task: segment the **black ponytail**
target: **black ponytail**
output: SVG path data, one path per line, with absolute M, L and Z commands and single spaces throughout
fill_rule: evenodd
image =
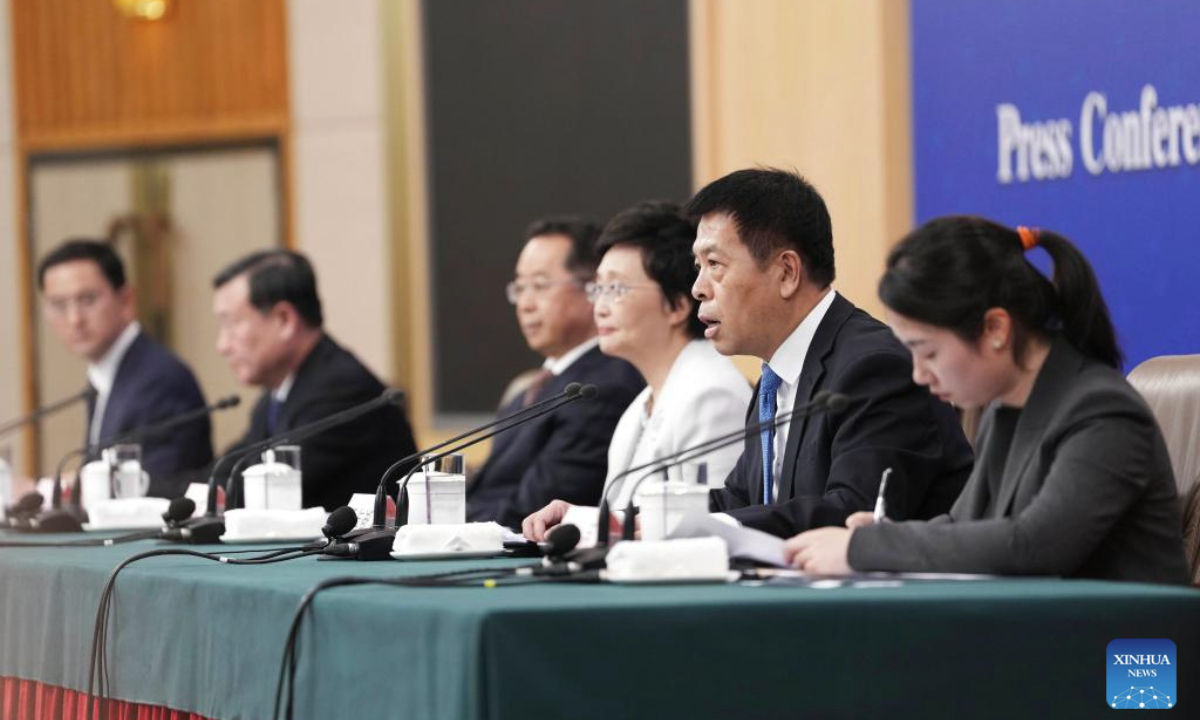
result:
M 1072 243 L 1056 233 L 1035 230 L 1032 235 L 1054 262 L 1054 276 L 1051 282 L 1027 260 L 1019 232 L 982 218 L 963 216 L 936 218 L 911 233 L 889 253 L 886 271 L 879 285 L 879 297 L 891 310 L 915 320 L 951 330 L 965 340 L 974 342 L 982 335 L 984 314 L 991 308 L 1004 308 L 1014 319 L 1013 351 L 1015 360 L 1022 364 L 1029 335 L 1049 337 L 1058 333 L 1085 355 L 1118 369 L 1123 361 L 1109 314 L 1090 264 Z

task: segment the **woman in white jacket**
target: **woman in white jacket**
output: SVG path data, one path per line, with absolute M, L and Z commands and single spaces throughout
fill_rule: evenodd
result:
M 588 286 L 602 353 L 628 360 L 642 375 L 648 384 L 622 415 L 610 443 L 605 494 L 614 508 L 626 507 L 637 474 L 622 478 L 624 471 L 743 428 L 752 392 L 750 384 L 728 357 L 720 355 L 704 336 L 704 326 L 697 317 L 697 305 L 690 292 L 697 273 L 691 248 L 695 237 L 695 225 L 681 214 L 678 205 L 664 202 L 643 202 L 616 215 L 605 227 L 596 247 L 601 257 L 595 281 Z M 721 484 L 740 456 L 743 443 L 737 442 L 670 469 L 670 479 L 696 482 L 700 463 L 705 463 L 710 484 Z M 541 541 L 550 528 L 562 522 L 568 512 L 584 526 L 596 526 L 583 511 L 557 499 L 524 521 L 522 529 L 528 538 Z

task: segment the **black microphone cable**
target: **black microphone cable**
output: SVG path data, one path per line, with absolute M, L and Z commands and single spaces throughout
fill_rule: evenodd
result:
M 231 558 L 227 556 L 240 552 L 253 551 L 233 551 L 217 554 L 181 548 L 161 548 L 136 554 L 125 559 L 111 572 L 102 590 L 93 631 L 93 640 L 89 665 L 88 696 L 90 700 L 99 700 L 101 718 L 106 710 L 104 701 L 111 685 L 107 661 L 108 628 L 116 579 L 122 570 L 134 563 L 148 558 L 166 556 L 185 556 L 198 558 L 230 565 L 261 565 L 292 560 L 319 554 L 352 528 L 356 521 L 356 514 L 351 508 L 343 506 L 335 510 L 322 530 L 326 540 L 299 547 L 274 549 L 258 557 L 246 559 Z
M 0 547 L 31 547 L 40 548 L 55 547 L 60 548 L 83 547 L 109 547 L 117 544 L 157 538 L 189 518 L 195 510 L 195 502 L 188 498 L 176 498 L 170 502 L 168 509 L 162 515 L 165 526 L 116 536 L 99 538 L 87 538 L 75 540 L 54 542 L 50 541 L 0 541 Z
M 294 713 L 295 678 L 298 666 L 299 646 L 299 630 L 305 615 L 319 593 L 341 587 L 371 585 L 410 588 L 437 588 L 481 586 L 489 588 L 545 582 L 571 581 L 570 574 L 557 572 L 555 566 L 561 564 L 561 558 L 575 548 L 580 538 L 580 531 L 575 525 L 557 526 L 548 533 L 547 563 L 537 563 L 505 568 L 474 568 L 422 575 L 390 578 L 351 576 L 328 579 L 317 584 L 305 593 L 293 615 L 286 638 L 278 677 L 272 719 L 279 720 L 282 705 L 284 719 L 293 720 Z

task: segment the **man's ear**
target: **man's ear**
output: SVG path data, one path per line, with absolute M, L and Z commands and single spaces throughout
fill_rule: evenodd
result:
M 270 313 L 276 317 L 280 324 L 280 338 L 286 340 L 290 340 L 297 336 L 303 325 L 303 319 L 293 304 L 287 301 L 280 301 L 273 306 Z
M 133 287 L 127 283 L 121 288 L 115 291 L 115 296 L 118 302 L 123 319 L 127 322 L 131 322 L 137 318 L 137 296 Z
M 780 294 L 783 299 L 791 299 L 803 286 L 806 275 L 803 261 L 797 252 L 791 249 L 782 251 L 776 258 L 774 270 L 777 274 L 780 285 Z

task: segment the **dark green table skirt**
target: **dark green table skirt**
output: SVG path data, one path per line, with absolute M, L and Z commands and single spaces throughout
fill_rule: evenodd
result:
M 1106 645 L 1115 638 L 1172 638 L 1178 647 L 1178 703 L 1173 715 L 1200 718 L 1200 590 L 1131 584 L 1046 580 L 1010 580 L 828 589 L 798 587 L 537 585 L 507 588 L 428 589 L 364 587 L 333 590 L 319 597 L 303 630 L 297 697 L 299 718 L 648 718 L 1025 717 L 1084 718 L 1109 712 L 1105 706 Z M 303 592 L 322 579 L 351 574 L 392 576 L 445 571 L 461 567 L 514 565 L 515 561 L 344 563 L 310 559 L 258 567 L 230 567 L 192 558 L 162 557 L 132 565 L 118 581 L 109 645 L 113 697 L 226 719 L 268 719 L 287 625 Z M 147 542 L 111 548 L 0 550 L 0 675 L 84 690 L 95 613 L 102 583 L 120 559 L 155 546 Z

